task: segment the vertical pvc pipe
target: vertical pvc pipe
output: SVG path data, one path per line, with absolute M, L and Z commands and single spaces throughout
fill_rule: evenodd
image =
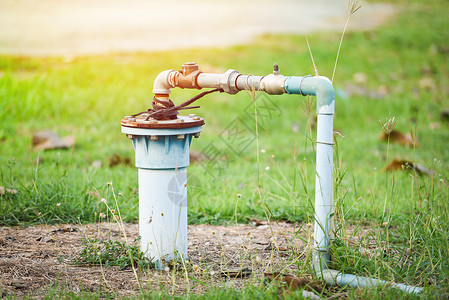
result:
M 187 173 L 186 168 L 176 169 L 156 170 L 139 168 L 138 172 L 139 178 L 139 233 L 141 237 L 140 244 L 141 249 L 144 253 L 148 253 L 156 262 L 173 260 L 179 258 L 187 259 L 188 254 L 187 249 Z
M 330 261 L 329 244 L 332 231 L 333 193 L 333 181 L 332 177 L 333 159 L 333 119 L 335 100 L 334 90 L 330 81 L 324 77 L 287 77 L 285 84 L 285 89 L 288 94 L 317 95 L 317 130 L 315 204 L 315 236 L 314 240 L 315 244 L 315 248 L 313 254 L 313 265 L 316 275 L 332 285 L 350 286 L 356 288 L 367 288 L 390 285 L 407 293 L 417 294 L 423 292 L 422 288 L 361 276 L 343 273 L 337 270 L 329 269 L 328 266 Z
M 285 89 L 288 94 L 317 95 L 317 111 L 316 166 L 315 195 L 315 221 L 314 232 L 315 236 L 314 241 L 316 251 L 328 252 L 330 236 L 332 229 L 333 192 L 333 181 L 332 177 L 333 157 L 333 118 L 335 102 L 334 89 L 329 79 L 322 77 L 288 77 L 285 82 Z
M 333 208 L 333 196 L 332 192 L 333 188 L 332 172 L 333 158 L 333 114 L 317 114 L 316 168 L 315 195 L 315 226 L 314 230 L 315 234 L 315 249 L 321 251 L 327 251 L 329 246 L 329 242 L 332 228 L 331 225 L 332 220 L 331 216 Z

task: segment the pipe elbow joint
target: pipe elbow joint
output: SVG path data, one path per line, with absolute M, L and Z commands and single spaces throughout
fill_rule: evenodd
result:
M 334 114 L 335 98 L 335 92 L 333 86 L 331 82 L 328 78 L 323 76 L 315 77 L 304 77 L 290 76 L 285 81 L 285 89 L 288 94 L 315 95 L 317 98 L 317 114 Z
M 171 93 L 171 88 L 174 88 L 175 86 L 173 83 L 172 77 L 173 77 L 175 70 L 167 70 L 158 74 L 156 78 L 155 79 L 153 87 L 153 94 L 167 94 L 167 95 Z
M 318 77 L 313 77 L 317 79 L 315 85 L 316 85 L 317 107 L 317 113 L 322 114 L 334 114 L 335 108 L 335 93 L 334 88 L 331 81 L 327 77 L 322 76 Z

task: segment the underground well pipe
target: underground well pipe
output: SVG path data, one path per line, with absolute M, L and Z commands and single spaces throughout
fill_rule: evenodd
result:
M 235 94 L 242 90 L 248 90 L 263 91 L 271 95 L 287 94 L 316 95 L 317 109 L 316 171 L 315 190 L 315 215 L 314 238 L 313 266 L 316 275 L 326 281 L 328 284 L 357 287 L 391 286 L 402 290 L 408 293 L 420 293 L 423 288 L 389 282 L 371 278 L 343 273 L 337 270 L 328 269 L 330 258 L 329 249 L 332 230 L 333 196 L 333 180 L 332 176 L 333 162 L 333 118 L 335 106 L 335 93 L 331 82 L 328 78 L 320 76 L 284 76 L 280 74 L 278 66 L 275 64 L 273 73 L 266 76 L 242 75 L 238 71 L 231 69 L 222 74 L 202 73 L 195 63 L 186 63 L 180 71 L 168 70 L 161 73 L 155 79 L 153 92 L 156 98 L 167 99 L 172 89 L 176 87 L 201 89 L 202 88 L 219 88 L 229 94 Z

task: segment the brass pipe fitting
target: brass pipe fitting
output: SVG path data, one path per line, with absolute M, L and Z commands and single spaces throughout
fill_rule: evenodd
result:
M 181 70 L 173 74 L 173 85 L 180 88 L 201 89 L 201 88 L 198 84 L 197 79 L 199 74 L 202 73 L 199 69 L 198 65 L 194 62 L 184 63 Z

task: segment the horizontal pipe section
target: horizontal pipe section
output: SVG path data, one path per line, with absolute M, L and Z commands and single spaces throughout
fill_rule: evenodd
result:
M 220 78 L 222 75 L 222 74 L 202 73 L 200 73 L 197 78 L 197 82 L 200 87 L 203 88 L 219 88 L 220 86 Z
M 241 76 L 238 76 L 236 81 L 236 85 L 239 90 L 253 90 L 257 91 L 261 90 L 260 81 L 261 83 L 262 78 L 264 78 L 263 76 L 243 75 L 239 75 Z

